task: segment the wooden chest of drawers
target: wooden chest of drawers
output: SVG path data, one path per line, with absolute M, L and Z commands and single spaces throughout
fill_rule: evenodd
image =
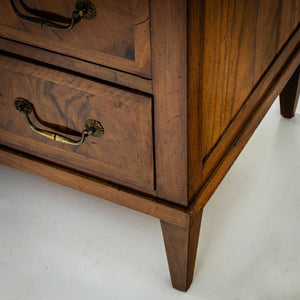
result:
M 299 93 L 299 40 L 300 1 L 253 0 L 200 1 L 194 0 L 78 0 L 50 1 L 28 0 L 4 0 L 0 4 L 0 163 L 43 176 L 54 181 L 153 216 L 160 218 L 173 286 L 181 290 L 187 290 L 192 281 L 202 212 L 203 208 L 243 148 L 277 96 L 281 93 L 281 112 L 286 117 L 293 117 Z M 86 120 L 92 120 L 93 126 L 84 128 Z

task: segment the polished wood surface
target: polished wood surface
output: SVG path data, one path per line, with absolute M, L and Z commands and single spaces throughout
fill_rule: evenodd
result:
M 105 9 L 100 11 L 107 15 L 100 21 L 115 24 L 114 15 L 120 19 L 110 36 L 103 26 L 97 31 L 98 39 L 93 42 L 95 53 L 86 44 L 79 49 L 78 37 L 83 34 L 89 40 L 88 21 L 77 24 L 71 41 L 67 35 L 52 33 L 50 40 L 60 37 L 65 43 L 46 44 L 39 28 L 32 29 L 28 24 L 15 23 L 15 28 L 6 25 L 17 20 L 0 19 L 1 78 L 0 85 L 1 114 L 0 125 L 0 163 L 43 176 L 51 180 L 153 216 L 160 219 L 173 287 L 186 291 L 192 280 L 202 213 L 204 207 L 262 120 L 277 96 L 281 93 L 281 109 L 283 116 L 292 117 L 296 106 L 299 92 L 300 36 L 300 4 L 298 0 L 251 0 L 170 0 L 94 1 Z M 33 102 L 40 121 L 56 130 L 73 133 L 69 130 L 81 131 L 85 119 L 93 118 L 102 122 L 105 129 L 104 137 L 94 144 L 92 138 L 82 147 L 76 149 L 43 140 L 30 131 L 24 121 L 24 117 L 14 111 L 13 98 L 21 96 Z M 46 1 L 47 6 L 36 0 L 28 0 L 28 4 L 50 10 L 54 2 L 57 9 L 64 3 L 63 12 L 66 16 L 73 6 L 66 1 Z M 131 53 L 133 39 L 135 58 Z M 19 38 L 20 26 L 25 26 Z M 74 51 L 73 55 L 64 51 L 68 49 Z M 39 33 L 31 37 L 30 32 Z
M 275 57 L 289 38 L 299 23 L 300 17 L 300 2 L 289 0 L 280 1 L 268 0 L 261 1 L 257 0 L 250 1 L 244 0 L 227 0 L 225 1 L 206 1 L 205 10 L 205 35 L 203 60 L 204 64 L 203 91 L 203 137 L 202 146 L 206 160 L 232 121 L 256 85 L 267 70 Z
M 177 289 L 182 291 L 186 291 L 190 286 L 192 282 L 193 278 L 198 242 L 202 215 L 202 211 L 192 223 L 190 222 L 186 228 L 183 228 L 176 225 L 161 221 L 161 225 L 170 272 L 173 287 Z
M 280 107 L 282 116 L 287 117 L 285 118 L 290 118 L 294 117 L 299 97 L 300 89 L 300 67 L 298 67 L 298 68 L 293 75 L 283 90 L 280 95 Z
M 265 95 L 266 91 L 274 85 L 274 78 L 277 78 L 281 74 L 283 66 L 290 63 L 291 56 L 299 55 L 299 49 L 300 31 L 298 25 L 298 30 L 294 33 L 271 66 L 261 79 L 259 83 L 254 88 L 250 95 L 245 102 L 222 136 L 220 138 L 218 143 L 208 158 L 203 163 L 203 182 L 205 182 L 210 174 L 211 174 L 231 146 L 238 134 L 253 113 L 253 112 Z M 297 60 L 293 62 L 293 67 L 300 63 Z
M 279 25 L 277 38 L 278 36 L 277 45 L 277 50 L 279 50 L 283 47 L 287 40 L 287 38 L 292 31 L 296 28 L 299 23 L 300 15 L 300 2 L 297 0 L 280 0 L 280 4 Z
M 300 60 L 300 50 L 298 49 L 293 55 L 287 64 L 273 81 L 251 118 L 245 124 L 238 134 L 212 174 L 205 183 L 200 192 L 187 209 L 155 197 L 147 196 L 142 193 L 131 191 L 127 188 L 112 184 L 75 171 L 21 152 L 15 151 L 6 147 L 1 147 L 0 152 L 0 163 L 14 168 L 42 176 L 50 180 L 99 197 L 116 203 L 152 216 L 174 225 L 185 228 L 202 213 L 203 208 L 210 198 L 258 126 L 276 98 L 287 85 L 291 76 L 296 70 Z
M 203 115 L 203 81 L 204 72 L 203 68 L 204 38 L 205 5 L 204 1 L 193 0 L 188 2 L 188 42 L 187 46 L 188 50 L 188 59 L 187 64 L 188 70 L 187 113 L 187 147 L 188 167 L 187 194 L 187 203 L 193 200 L 198 192 L 203 180 L 202 175 L 202 167 L 203 147 L 201 147 L 203 122 L 202 113 Z
M 81 60 L 73 57 L 69 57 L 62 54 L 49 52 L 48 50 L 38 48 L 2 38 L 0 38 L 0 49 L 8 53 L 12 53 L 26 59 L 33 59 L 42 63 L 72 71 L 85 76 L 88 76 L 102 80 L 108 83 L 117 85 L 144 92 L 148 94 L 152 94 L 152 82 L 151 80 L 122 71 L 98 65 L 94 63 Z
M 0 55 L 1 70 L 0 75 L 0 99 L 1 103 L 0 120 L 0 137 L 1 143 L 47 159 L 89 174 L 115 182 L 150 191 L 154 189 L 153 149 L 152 124 L 152 103 L 151 98 L 128 92 L 79 77 L 53 70 L 49 72 L 47 68 Z M 42 129 L 55 130 L 63 134 L 77 134 L 77 137 L 84 128 L 85 120 L 94 119 L 101 122 L 105 131 L 104 135 L 99 138 L 88 137 L 82 146 L 65 145 L 48 139 L 33 132 L 27 123 L 25 116 L 19 113 L 14 106 L 15 97 L 23 97 L 33 104 L 36 114 L 34 123 L 43 127 Z
M 160 198 L 165 198 L 172 202 L 187 206 L 187 106 L 186 104 L 187 94 L 187 5 L 186 0 L 168 0 L 164 1 L 151 1 L 150 5 L 152 34 L 151 37 L 154 106 L 155 136 L 155 146 L 157 194 Z
M 132 73 L 151 79 L 150 29 L 149 24 L 149 5 L 148 0 L 91 0 L 97 10 L 97 15 L 95 19 L 89 20 L 81 20 L 70 32 L 58 31 L 42 28 L 26 22 L 18 18 L 10 6 L 9 1 L 0 1 L 0 36 L 17 41 L 67 55 L 71 57 L 76 57 L 80 59 Z M 49 12 L 69 19 L 75 9 L 75 1 L 71 0 L 54 0 L 50 1 L 26 0 L 25 5 L 32 9 Z M 24 14 L 30 15 L 21 4 L 20 0 L 15 0 L 16 5 L 20 11 Z
M 108 183 L 102 182 L 92 177 L 50 163 L 36 158 L 3 148 L 0 149 L 0 163 L 25 171 L 42 176 L 50 180 L 79 190 L 99 197 L 152 216 L 161 219 L 169 229 L 164 230 L 172 230 L 167 236 L 168 247 L 166 245 L 167 254 L 170 258 L 169 262 L 174 286 L 179 289 L 184 290 L 188 287 L 187 274 L 192 277 L 193 259 L 194 248 L 190 248 L 189 268 L 188 269 L 186 255 L 186 244 L 181 244 L 184 248 L 180 248 L 180 243 L 175 241 L 189 237 L 195 247 L 198 240 L 198 230 L 193 230 L 194 234 L 188 233 L 187 228 L 201 217 L 203 208 L 210 198 L 253 133 L 279 93 L 287 83 L 291 74 L 295 71 L 300 59 L 299 51 L 296 52 L 288 64 L 273 83 L 257 109 L 241 131 L 213 173 L 207 181 L 195 200 L 188 209 L 184 209 L 166 202 L 118 187 Z M 178 262 L 174 260 L 174 253 L 185 253 Z M 188 274 L 185 270 L 189 270 Z
M 239 131 L 227 150 L 221 158 L 211 174 L 206 179 L 205 183 L 196 197 L 189 207 L 189 209 L 192 218 L 196 217 L 202 210 L 235 161 L 268 111 L 271 106 L 286 85 L 290 77 L 295 71 L 299 65 L 300 61 L 300 50 L 298 46 L 296 53 L 295 51 L 289 61 L 273 79 L 272 83 L 266 88 L 264 96 L 261 98 L 259 103 L 256 108 L 252 113 L 250 117 Z
M 200 83 L 202 75 L 201 62 L 202 58 L 203 16 L 203 2 L 195 0 L 191 1 L 172 0 L 168 1 L 151 1 L 151 28 L 153 29 L 151 38 L 154 106 L 156 174 L 157 182 L 157 196 L 187 207 L 201 185 L 201 165 L 202 150 L 199 146 L 201 138 L 201 87 Z
M 88 194 L 93 195 L 98 197 L 151 216 L 183 228 L 187 227 L 190 221 L 189 212 L 185 210 L 181 207 L 162 200 L 156 199 L 129 189 L 128 187 L 124 187 L 92 177 L 91 175 L 87 175 L 47 161 L 40 159 L 35 156 L 29 155 L 0 145 L 0 163 L 14 168 L 23 171 L 45 177 L 49 180 L 72 188 Z
M 229 147 L 259 102 L 268 86 L 299 43 L 299 24 L 298 3 L 283 4 L 278 0 L 274 5 L 272 1 L 221 1 L 190 1 L 185 2 L 181 1 L 153 1 L 151 5 L 152 47 L 152 60 L 155 128 L 157 195 L 170 201 L 186 206 L 192 201 Z M 288 24 L 286 13 L 290 15 Z M 158 28 L 165 28 L 163 32 Z

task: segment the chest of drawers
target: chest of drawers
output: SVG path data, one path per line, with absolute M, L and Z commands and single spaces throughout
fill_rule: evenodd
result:
M 186 291 L 192 280 L 203 208 L 243 148 L 277 96 L 281 95 L 281 111 L 284 117 L 293 117 L 299 93 L 299 38 L 300 2 L 291 0 L 265 1 L 228 0 L 224 1 L 170 0 L 82 0 L 74 1 L 4 0 L 0 4 L 0 163 L 45 177 L 51 180 L 136 210 L 160 219 L 173 287 Z

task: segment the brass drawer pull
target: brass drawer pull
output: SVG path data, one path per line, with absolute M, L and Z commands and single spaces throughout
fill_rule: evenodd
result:
M 62 135 L 56 133 L 41 129 L 35 126 L 29 118 L 29 114 L 33 111 L 33 107 L 31 103 L 23 98 L 19 97 L 15 99 L 15 106 L 17 110 L 25 115 L 30 126 L 35 132 L 52 140 L 67 144 L 74 145 L 81 145 L 84 141 L 87 135 L 95 137 L 99 137 L 104 134 L 104 129 L 100 122 L 90 119 L 85 122 L 85 129 L 82 131 L 80 140 L 76 141 Z
M 14 0 L 10 0 L 10 3 L 13 9 L 17 16 L 23 20 L 44 28 L 56 30 L 68 31 L 71 30 L 80 18 L 88 19 L 92 19 L 96 17 L 97 12 L 95 6 L 88 0 L 76 0 L 76 9 L 73 13 L 69 24 L 67 25 L 63 25 L 59 24 L 47 19 L 37 17 L 33 17 L 22 14 L 17 8 L 14 3 Z M 20 3 L 25 7 L 23 0 Z M 48 13 L 48 15 L 50 14 L 52 13 Z M 32 9 L 29 10 L 33 11 Z

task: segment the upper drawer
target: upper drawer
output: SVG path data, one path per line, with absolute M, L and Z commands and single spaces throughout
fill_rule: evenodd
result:
M 0 143 L 13 148 L 85 173 L 117 183 L 151 192 L 154 188 L 152 113 L 152 98 L 133 93 L 76 76 L 0 55 Z M 65 144 L 58 141 L 54 141 L 35 132 L 30 127 L 25 115 L 18 112 L 15 107 L 14 101 L 16 97 L 21 97 L 29 101 L 33 106 L 33 111 L 29 116 L 34 125 L 42 129 L 62 134 L 73 139 L 78 140 L 87 120 L 92 119 L 100 122 L 104 128 L 104 134 L 100 137 L 87 136 L 83 144 L 78 146 Z
M 150 30 L 149 29 L 149 0 L 91 0 L 97 10 L 97 14 L 95 18 L 91 20 L 82 19 L 69 31 L 64 31 L 52 30 L 40 27 L 22 20 L 16 15 L 12 8 L 9 0 L 0 1 L 0 36 L 60 53 L 73 57 L 92 62 L 142 76 L 146 78 L 151 78 Z M 75 10 L 76 0 L 53 0 L 49 1 L 29 0 L 14 0 L 15 6 L 22 14 L 30 16 L 49 16 L 48 12 L 51 12 L 49 19 L 59 20 L 71 17 L 73 11 Z

